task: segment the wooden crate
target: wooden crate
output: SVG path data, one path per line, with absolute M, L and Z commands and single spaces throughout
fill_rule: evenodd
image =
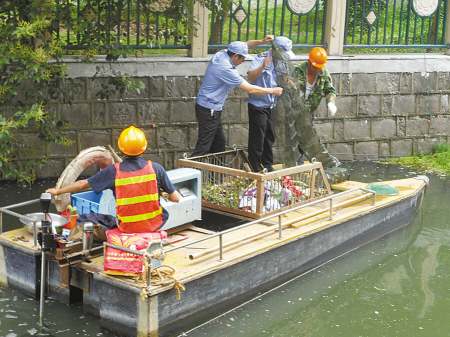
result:
M 202 205 L 209 209 L 257 219 L 274 214 L 286 209 L 324 197 L 332 193 L 321 163 L 313 163 L 287 168 L 264 174 L 248 172 L 248 160 L 243 150 L 232 150 L 198 157 L 179 159 L 179 167 L 188 167 L 202 170 Z

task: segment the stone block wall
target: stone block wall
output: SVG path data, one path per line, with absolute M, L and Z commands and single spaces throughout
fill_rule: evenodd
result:
M 409 156 L 421 152 L 430 153 L 436 143 L 435 133 L 439 142 L 447 141 L 450 130 L 449 96 L 450 90 L 450 69 L 448 56 L 436 55 L 428 61 L 428 71 L 423 71 L 424 65 L 419 61 L 423 55 L 399 58 L 385 55 L 369 59 L 362 57 L 330 57 L 328 64 L 337 93 L 338 113 L 333 117 L 329 116 L 324 100 L 319 108 L 314 122 L 318 133 L 329 152 L 341 160 L 377 159 L 381 156 Z M 69 162 L 84 148 L 100 145 L 104 146 L 111 145 L 117 150 L 117 138 L 122 129 L 132 124 L 144 130 L 149 146 L 143 157 L 160 163 L 168 170 L 178 167 L 178 160 L 184 153 L 191 154 L 197 141 L 197 126 L 194 108 L 197 94 L 210 57 L 203 59 L 176 59 L 135 60 L 116 65 L 117 69 L 131 74 L 145 83 L 146 89 L 139 94 L 133 93 L 124 97 L 114 96 L 108 101 L 99 99 L 95 94 L 106 78 L 92 79 L 94 65 L 84 65 L 68 62 L 71 80 L 77 82 L 83 88 L 70 105 L 56 103 L 55 112 L 58 117 L 69 120 L 72 126 L 67 129 L 67 136 L 75 143 L 67 148 L 59 145 L 37 144 L 32 139 L 33 133 L 29 133 L 31 147 L 36 147 L 34 156 L 47 156 L 48 164 L 36 172 L 37 178 L 58 177 Z M 228 146 L 247 147 L 248 127 L 247 102 L 248 95 L 237 87 L 230 94 L 223 109 L 223 123 Z M 237 69 L 245 77 L 250 62 L 246 62 Z M 87 176 L 96 172 L 98 168 L 90 167 L 82 174 Z M 298 56 L 295 62 L 306 60 L 305 56 Z
M 428 84 L 424 73 L 414 72 L 410 73 L 379 73 L 371 74 L 367 73 L 359 74 L 331 74 L 338 93 L 336 101 L 338 112 L 334 117 L 329 116 L 323 101 L 314 124 L 328 151 L 342 160 L 377 159 L 383 156 L 409 156 L 417 154 L 421 151 L 426 154 L 430 153 L 436 144 L 436 139 L 440 142 L 447 142 L 450 129 L 449 98 L 449 87 L 444 84 L 449 73 L 429 73 Z

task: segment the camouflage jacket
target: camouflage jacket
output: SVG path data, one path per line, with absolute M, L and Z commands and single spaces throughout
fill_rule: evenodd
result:
M 331 75 L 327 69 L 324 68 L 316 74 L 315 80 L 314 87 L 310 94 L 306 103 L 309 105 L 309 111 L 312 115 L 316 111 L 321 101 L 323 95 L 326 97 L 326 103 L 331 102 L 335 103 L 336 91 L 332 84 Z M 308 61 L 297 64 L 294 66 L 295 72 L 299 80 L 300 88 L 305 94 L 306 90 L 307 70 Z

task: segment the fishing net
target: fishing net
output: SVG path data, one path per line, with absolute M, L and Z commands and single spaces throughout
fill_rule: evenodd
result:
M 366 186 L 366 188 L 371 190 L 377 193 L 377 195 L 386 196 L 398 195 L 399 193 L 399 191 L 395 188 L 386 184 L 380 183 L 371 183 Z
M 350 174 L 346 168 L 340 167 L 332 167 L 324 170 L 329 184 L 336 184 L 350 179 Z
M 284 88 L 283 94 L 278 98 L 275 110 L 275 123 L 277 130 L 276 144 L 275 145 L 279 153 L 281 162 L 285 163 L 286 167 L 290 167 L 300 163 L 301 149 L 305 157 L 311 162 L 316 160 L 322 163 L 324 169 L 340 166 L 339 160 L 328 153 L 324 146 L 321 142 L 312 121 L 309 111 L 309 106 L 305 104 L 304 94 L 300 87 L 300 83 L 294 69 L 294 65 L 285 54 L 278 47 L 273 41 L 272 44 L 272 56 L 277 78 L 278 85 Z

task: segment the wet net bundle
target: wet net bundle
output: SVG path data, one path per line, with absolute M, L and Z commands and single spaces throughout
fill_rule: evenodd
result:
M 312 121 L 309 111 L 309 107 L 305 102 L 304 94 L 300 87 L 300 83 L 295 71 L 294 65 L 285 54 L 278 47 L 275 43 L 272 43 L 272 57 L 277 77 L 277 82 L 284 90 L 282 95 L 278 98 L 275 110 L 275 122 L 277 130 L 276 146 L 280 156 L 280 160 L 288 167 L 294 166 L 300 163 L 301 152 L 303 152 L 305 157 L 310 161 L 316 160 L 322 163 L 324 169 L 340 166 L 340 163 L 338 159 L 330 155 L 320 140 Z
M 366 186 L 366 188 L 371 190 L 377 193 L 377 195 L 386 196 L 400 195 L 399 194 L 399 190 L 393 187 L 383 183 L 371 183 Z

